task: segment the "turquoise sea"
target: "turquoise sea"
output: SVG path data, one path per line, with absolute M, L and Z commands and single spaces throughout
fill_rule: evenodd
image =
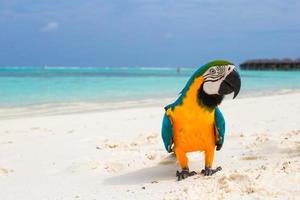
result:
M 0 67 L 0 107 L 16 107 L 34 105 L 62 103 L 86 103 L 121 103 L 144 100 L 156 100 L 175 97 L 182 89 L 190 76 L 197 68 L 139 68 L 135 67 L 129 68 L 122 68 L 114 67 L 110 68 L 96 67 Z M 239 98 L 247 96 L 268 95 L 283 93 L 287 93 L 295 91 L 300 91 L 300 71 L 240 71 L 242 82 L 241 92 Z

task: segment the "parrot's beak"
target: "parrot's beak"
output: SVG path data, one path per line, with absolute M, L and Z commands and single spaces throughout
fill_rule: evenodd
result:
M 219 94 L 222 95 L 226 95 L 231 93 L 234 92 L 234 97 L 232 98 L 235 98 L 238 94 L 240 90 L 241 85 L 241 81 L 239 73 L 235 70 L 231 71 L 222 82 L 219 89 Z

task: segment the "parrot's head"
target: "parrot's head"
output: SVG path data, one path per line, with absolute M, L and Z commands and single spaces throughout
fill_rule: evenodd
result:
M 227 61 L 217 60 L 219 61 L 214 61 L 207 64 L 206 65 L 204 73 L 202 76 L 203 78 L 203 82 L 201 86 L 198 91 L 198 97 L 201 102 L 210 107 L 216 106 L 220 104 L 225 95 L 232 93 L 234 94 L 233 97 L 234 99 L 238 95 L 241 85 L 241 81 L 240 76 L 235 66 L 231 63 Z

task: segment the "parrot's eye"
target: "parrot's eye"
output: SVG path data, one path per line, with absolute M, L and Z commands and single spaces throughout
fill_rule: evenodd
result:
M 213 68 L 212 69 L 211 68 L 209 72 L 211 73 L 209 74 L 215 74 L 216 72 L 217 71 Z
M 231 67 L 228 67 L 228 71 L 230 71 Z

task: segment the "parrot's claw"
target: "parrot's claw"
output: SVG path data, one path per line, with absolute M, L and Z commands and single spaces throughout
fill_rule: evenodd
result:
M 181 172 L 177 171 L 176 174 L 177 178 L 178 176 L 178 181 L 182 180 L 190 176 L 196 175 L 197 173 L 195 171 L 189 172 L 189 169 L 182 169 L 182 171 Z
M 216 173 L 217 172 L 222 170 L 222 169 L 220 166 L 215 169 L 213 169 L 209 167 L 204 167 L 206 168 L 202 170 L 201 173 L 202 174 L 205 176 L 210 176 Z

